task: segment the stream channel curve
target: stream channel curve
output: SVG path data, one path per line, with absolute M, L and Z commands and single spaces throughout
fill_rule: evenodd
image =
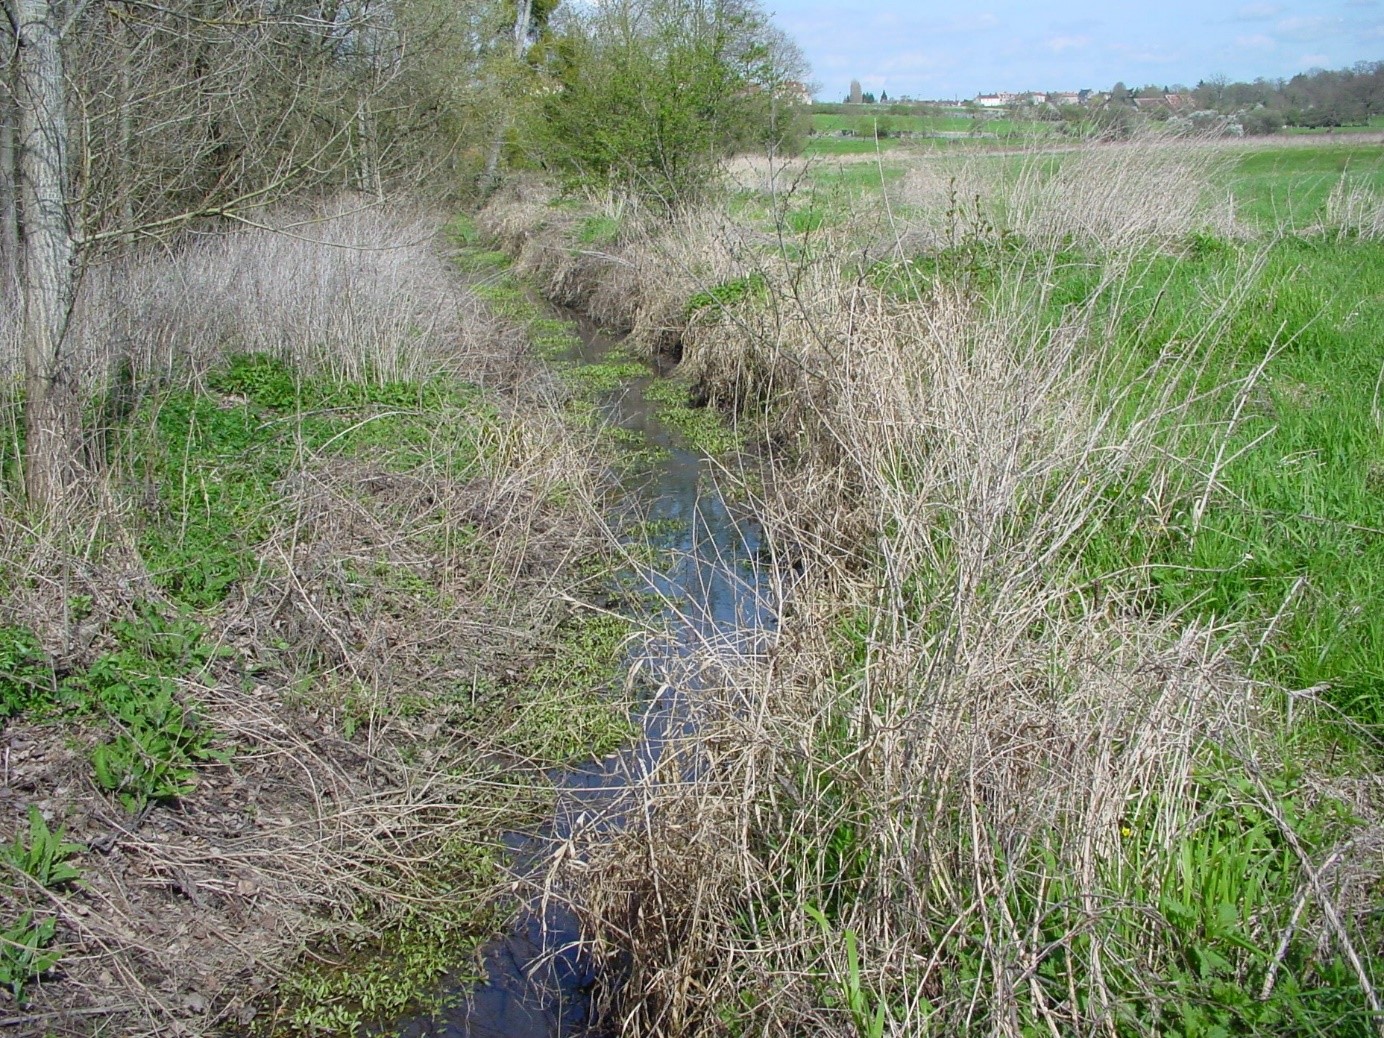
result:
M 642 588 L 665 607 L 653 616 L 638 616 L 655 630 L 630 654 L 659 689 L 638 716 L 639 738 L 612 756 L 550 773 L 557 799 L 553 818 L 538 832 L 506 833 L 504 839 L 523 900 L 508 932 L 481 948 L 485 980 L 445 991 L 450 1007 L 440 1013 L 401 1021 L 396 1030 L 402 1038 L 588 1038 L 611 1033 L 593 1018 L 592 991 L 598 979 L 608 986 L 620 978 L 601 977 L 582 949 L 579 920 L 566 902 L 542 895 L 542 878 L 564 849 L 581 839 L 620 828 L 639 781 L 653 773 L 671 736 L 682 734 L 691 723 L 686 705 L 697 691 L 678 662 L 711 646 L 743 654 L 764 651 L 777 620 L 771 607 L 771 568 L 766 563 L 760 528 L 753 520 L 729 508 L 707 477 L 711 462 L 675 429 L 660 421 L 644 390 L 672 369 L 664 367 L 623 386 L 599 402 L 610 422 L 640 434 L 657 456 L 626 479 L 622 508 L 653 522 L 658 557 L 672 561 L 666 570 L 640 573 Z M 574 325 L 581 343 L 558 360 L 579 364 L 600 364 L 619 343 L 590 320 L 567 309 L 554 314 Z

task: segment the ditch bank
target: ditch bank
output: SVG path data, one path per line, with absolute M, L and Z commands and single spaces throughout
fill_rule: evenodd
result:
M 634 375 L 621 341 L 572 311 L 555 312 L 579 332 L 568 348 L 545 350 L 551 364 L 592 403 L 629 454 L 612 525 L 636 532 L 618 578 L 619 600 L 639 631 L 629 644 L 624 685 L 636 688 L 634 737 L 615 752 L 581 765 L 549 772 L 556 796 L 553 813 L 544 826 L 506 834 L 516 906 L 513 925 L 480 950 L 483 976 L 479 984 L 463 978 L 446 986 L 439 999 L 450 1007 L 405 1020 L 397 1028 L 403 1036 L 507 1035 L 511 1038 L 541 1038 L 610 1032 L 628 963 L 617 949 L 593 956 L 583 933 L 582 858 L 588 846 L 640 828 L 635 791 L 647 783 L 678 782 L 680 764 L 665 752 L 694 722 L 697 681 L 693 660 L 709 648 L 733 645 L 737 653 L 761 653 L 774 626 L 768 566 L 757 524 L 717 492 L 706 447 L 727 444 L 686 420 L 681 407 L 669 403 L 666 365 Z M 611 388 L 604 373 L 614 368 L 627 376 Z
M 1006 253 L 979 223 L 955 264 L 903 260 L 883 270 L 851 261 L 872 243 L 848 223 L 770 249 L 761 232 L 714 212 L 686 213 L 647 234 L 637 214 L 569 209 L 563 200 L 521 190 L 494 202 L 479 221 L 547 292 L 625 328 L 646 353 L 675 355 L 699 396 L 769 425 L 776 442 L 774 478 L 754 506 L 773 543 L 793 544 L 801 574 L 770 651 L 752 659 L 704 653 L 695 727 L 677 748 L 680 782 L 644 783 L 634 790 L 642 827 L 578 849 L 586 937 L 595 955 L 625 955 L 620 1019 L 623 1033 L 950 1034 L 980 1026 L 999 1032 L 1273 1030 L 1295 1019 L 1333 1030 L 1344 1011 L 1354 1034 L 1376 1030 L 1373 893 L 1378 874 L 1378 779 L 1340 773 L 1304 711 L 1283 711 L 1284 693 L 1248 679 L 1237 660 L 1264 647 L 1266 631 L 1198 623 L 1179 609 L 1161 610 L 1143 538 L 1110 542 L 1111 528 L 1156 531 L 1218 498 L 1213 452 L 1185 397 L 1185 360 L 1224 347 L 1230 329 L 1214 322 L 1159 350 L 1156 366 L 1110 386 L 1096 375 L 1133 370 L 1123 327 L 1128 252 L 1120 252 L 1123 205 L 1103 210 L 1115 222 L 1087 240 L 1106 273 L 1074 304 L 1059 293 L 1062 256 L 1038 240 Z
M 353 209 L 316 223 L 322 243 L 260 230 L 237 232 L 108 276 L 119 291 L 85 296 L 73 327 L 128 326 L 133 346 L 128 398 L 109 412 L 100 498 L 43 527 L 0 488 L 0 702 L 5 716 L 0 794 L 0 1023 L 8 1034 L 343 1033 L 397 1013 L 497 925 L 492 909 L 505 882 L 497 834 L 552 815 L 545 770 L 615 749 L 630 737 L 628 714 L 607 692 L 629 625 L 586 607 L 616 563 L 601 517 L 608 488 L 602 454 L 554 403 L 560 393 L 522 339 L 485 314 L 436 254 L 430 217 Z M 179 343 L 179 366 L 145 382 L 145 348 L 159 359 L 163 338 Z M 330 321 L 349 302 L 351 321 Z

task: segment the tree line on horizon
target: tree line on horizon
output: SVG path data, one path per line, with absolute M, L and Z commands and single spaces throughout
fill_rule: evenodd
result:
M 1222 75 L 1200 80 L 1195 87 L 1150 84 L 1133 89 L 1118 81 L 1107 92 L 1095 94 L 1103 107 L 1134 108 L 1138 99 L 1178 96 L 1185 99 L 1184 109 L 1214 113 L 1236 118 L 1247 134 L 1273 133 L 1285 126 L 1315 128 L 1366 125 L 1375 116 L 1384 115 L 1384 61 L 1364 61 L 1339 70 L 1313 69 L 1285 79 L 1256 78 L 1252 81 L 1231 81 Z M 890 103 L 884 91 L 877 100 L 874 93 L 860 90 L 857 80 L 840 105 Z M 891 105 L 897 114 L 916 114 L 920 106 L 929 106 L 933 103 L 895 100 Z M 817 105 L 817 111 L 838 111 L 839 105 Z M 1173 113 L 1170 107 L 1153 117 L 1168 118 Z

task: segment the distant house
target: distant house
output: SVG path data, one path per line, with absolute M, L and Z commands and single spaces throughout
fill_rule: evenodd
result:
M 978 94 L 974 102 L 980 107 L 985 108 L 999 108 L 1011 103 L 1015 100 L 1015 95 L 1007 93 L 999 93 L 997 94 Z
M 811 89 L 804 83 L 797 81 L 788 81 L 782 85 L 779 96 L 787 100 L 807 105 L 813 104 L 813 95 Z
M 1081 103 L 1081 95 L 1077 92 L 1066 91 L 1068 92 L 1054 92 L 1047 95 L 1046 100 L 1050 103 L 1056 105 L 1077 105 Z
M 1137 97 L 1132 100 L 1136 108 L 1141 111 L 1150 111 L 1160 109 L 1165 109 L 1169 107 L 1166 98 L 1162 96 L 1156 97 Z

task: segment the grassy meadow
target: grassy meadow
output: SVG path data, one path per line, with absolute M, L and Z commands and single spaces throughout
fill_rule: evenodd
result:
M 931 115 L 891 114 L 886 104 L 872 110 L 869 105 L 859 114 L 850 115 L 819 113 L 811 114 L 811 135 L 804 154 L 823 157 L 866 154 L 903 148 L 910 150 L 927 150 L 989 143 L 993 145 L 996 138 L 1004 141 L 1044 139 L 1054 133 L 1051 123 L 1002 117 L 996 118 L 965 115 Z
M 625 1035 L 1377 1036 L 1384 1025 L 1384 744 L 1384 170 L 1377 145 L 1342 141 L 1064 143 L 1048 150 L 987 142 L 819 137 L 802 159 L 731 161 L 721 192 L 669 215 L 615 194 L 574 198 L 537 179 L 510 184 L 474 215 L 337 201 L 265 214 L 294 234 L 247 226 L 92 269 L 74 312 L 72 361 L 89 394 L 85 458 L 99 477 L 57 522 L 37 523 L 10 489 L 0 493 L 0 693 L 10 790 L 35 809 L 0 850 L 0 997 L 56 1020 L 120 996 L 100 1020 L 130 1033 L 350 1034 L 399 1017 L 443 975 L 465 976 L 510 887 L 497 834 L 548 816 L 551 769 L 607 753 L 631 739 L 635 677 L 616 695 L 631 628 L 610 606 L 625 545 L 607 525 L 616 476 L 641 449 L 602 429 L 596 399 L 663 360 L 678 367 L 648 398 L 710 456 L 706 482 L 759 520 L 774 637 L 707 638 L 652 678 L 698 691 L 617 825 L 579 829 L 544 873 L 545 891 L 572 899 L 595 960 L 612 964 L 594 998 Z M 628 340 L 601 365 L 570 362 L 573 330 L 536 297 L 581 309 Z M 10 486 L 23 447 L 17 388 L 0 407 L 0 463 Z M 0 323 L 2 385 L 17 386 L 13 320 Z
M 775 648 L 763 657 L 710 643 L 693 663 L 703 693 L 673 781 L 645 781 L 645 825 L 582 851 L 582 905 L 597 950 L 628 957 L 632 972 L 610 1007 L 639 1034 L 1376 1034 L 1380 1025 L 1384 795 L 1379 775 L 1384 640 L 1378 618 L 1384 572 L 1384 367 L 1384 199 L 1375 146 L 1230 144 L 1155 140 L 998 154 L 943 149 L 734 165 L 727 200 L 663 223 L 594 204 L 581 214 L 536 192 L 495 201 L 479 220 L 523 274 L 654 352 L 678 350 L 684 375 L 772 459 L 772 469 L 722 467 L 726 490 L 756 502 L 775 557 L 792 570 Z M 599 253 L 572 246 L 595 219 L 619 223 Z

